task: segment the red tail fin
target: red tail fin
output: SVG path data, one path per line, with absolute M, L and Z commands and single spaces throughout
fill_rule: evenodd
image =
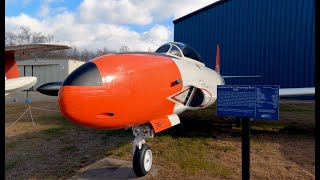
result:
M 6 52 L 5 55 L 5 76 L 7 79 L 16 78 L 20 77 L 19 70 L 18 72 L 18 67 L 15 60 L 14 53 L 12 53 Z
M 216 57 L 216 64 L 215 71 L 219 73 L 220 73 L 220 48 L 219 44 L 217 44 Z

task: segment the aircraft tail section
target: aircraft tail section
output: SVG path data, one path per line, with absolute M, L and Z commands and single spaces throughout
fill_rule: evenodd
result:
M 220 74 L 220 46 L 221 45 L 217 44 L 216 53 L 216 60 L 215 71 Z M 250 75 L 248 76 L 220 76 L 223 78 L 258 78 L 263 76 L 257 75 Z
M 216 62 L 215 71 L 220 74 L 220 46 L 221 45 L 217 44 L 216 57 Z
M 17 66 L 15 58 L 14 53 L 6 52 L 5 55 L 5 78 L 9 79 L 21 77 L 20 76 L 18 69 L 18 66 Z

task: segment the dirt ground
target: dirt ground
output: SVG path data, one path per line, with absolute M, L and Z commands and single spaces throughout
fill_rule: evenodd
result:
M 6 104 L 5 111 L 5 123 L 6 129 L 5 136 L 5 175 L 6 179 L 66 179 L 76 174 L 78 170 L 107 156 L 129 160 L 131 159 L 133 137 L 130 130 L 107 131 L 84 128 L 65 120 L 59 112 L 31 108 L 34 123 L 34 127 L 28 111 L 15 125 L 9 126 L 21 116 L 28 106 L 22 102 L 21 104 Z M 186 112 L 180 115 L 182 123 L 158 134 L 152 139 L 146 141 L 152 148 L 154 156 L 154 163 L 162 167 L 156 179 L 241 179 L 241 130 L 231 118 L 217 118 L 214 105 L 204 110 Z M 314 102 L 293 102 L 287 101 L 280 104 L 280 121 L 265 121 L 259 120 L 252 122 L 251 131 L 251 179 L 315 179 L 314 140 Z M 56 101 L 31 102 L 31 107 L 53 110 L 59 109 Z

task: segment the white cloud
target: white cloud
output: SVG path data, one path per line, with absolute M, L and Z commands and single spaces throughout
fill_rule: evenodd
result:
M 45 17 L 52 13 L 54 11 L 56 11 L 56 9 L 52 9 L 50 6 L 50 2 L 51 3 L 55 1 L 61 1 L 59 0 L 46 0 L 42 1 L 42 3 L 40 7 L 40 9 L 38 13 L 38 16 L 41 17 Z M 59 10 L 61 10 L 60 8 Z
M 41 5 L 40 10 L 38 13 L 38 14 L 40 17 L 44 17 L 48 15 L 50 12 L 51 11 L 49 6 L 48 3 L 45 3 Z
M 67 7 L 63 6 L 59 7 L 58 7 L 54 10 L 57 12 L 63 12 L 67 10 Z
M 86 22 L 110 22 L 114 24 L 121 24 L 125 23 L 130 24 L 137 24 L 142 25 L 149 24 L 155 21 L 160 21 L 172 17 L 175 19 L 185 15 L 215 2 L 219 0 L 183 0 L 185 1 L 177 0 L 114 0 L 84 0 L 80 5 L 79 9 L 80 15 L 80 19 Z
M 22 26 L 28 26 L 34 31 L 46 33 L 53 33 L 46 26 L 46 25 L 42 23 L 42 22 L 23 13 L 18 16 L 9 17 L 5 16 L 5 29 L 6 31 L 15 32 L 19 31 L 19 27 Z M 49 30 L 49 32 L 47 31 Z
M 171 38 L 172 33 L 172 29 L 165 27 L 161 25 L 155 25 L 147 32 L 142 33 L 142 40 L 144 40 L 150 43 L 153 43 L 160 44 L 167 40 Z
M 14 4 L 19 3 L 21 6 L 21 2 L 23 5 L 26 5 L 33 1 L 34 0 L 21 0 L 23 1 L 19 0 L 5 0 L 5 4 Z
M 20 26 L 29 26 L 34 31 L 41 32 L 45 34 L 53 34 L 57 40 L 68 42 L 81 48 L 85 48 L 92 50 L 102 49 L 104 47 L 114 50 L 118 50 L 124 45 L 128 46 L 130 50 L 141 51 L 145 51 L 150 48 L 154 50 L 162 44 L 168 41 L 172 32 L 171 28 L 160 25 L 154 25 L 148 32 L 140 33 L 134 31 L 125 26 L 102 23 L 88 24 L 84 23 L 80 23 L 75 19 L 75 15 L 68 12 L 42 20 L 38 20 L 25 14 L 14 17 L 5 17 L 6 31 L 16 32 Z
M 25 14 L 21 14 L 17 16 L 5 17 L 5 25 L 6 31 L 16 32 L 20 26 L 28 26 L 34 31 L 41 32 L 44 34 L 50 34 L 54 35 L 56 40 L 65 41 L 75 45 L 81 48 L 86 48 L 90 50 L 102 49 L 104 47 L 114 50 L 119 50 L 124 45 L 128 46 L 130 50 L 139 51 L 145 51 L 150 49 L 154 50 L 165 42 L 172 41 L 173 28 L 172 25 L 168 27 L 158 24 L 163 20 L 170 18 L 177 18 L 187 14 L 195 10 L 217 1 L 215 0 L 200 0 L 196 1 L 190 0 L 181 1 L 175 0 L 155 0 L 151 1 L 143 0 L 106 0 L 102 1 L 94 0 L 84 0 L 74 12 L 69 12 L 62 8 L 59 14 L 48 16 L 51 12 L 56 10 L 50 8 L 49 3 L 54 0 L 45 0 L 43 9 L 38 12 L 42 18 L 38 19 Z M 145 32 L 137 32 L 130 28 L 130 24 L 141 25 L 147 25 L 151 28 Z
M 86 22 L 106 22 L 114 24 L 136 24 L 143 25 L 148 24 L 152 22 L 152 18 L 149 13 L 147 8 L 137 6 L 133 1 L 125 0 L 106 0 L 102 1 L 96 0 L 84 0 L 79 7 L 79 11 L 80 19 Z

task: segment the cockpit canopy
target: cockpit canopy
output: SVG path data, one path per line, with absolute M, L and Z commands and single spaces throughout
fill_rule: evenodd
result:
M 170 55 L 181 57 L 186 57 L 200 62 L 203 63 L 203 60 L 199 53 L 194 49 L 188 45 L 183 43 L 177 42 L 169 42 L 159 47 L 155 52 L 158 53 L 164 53 Z

